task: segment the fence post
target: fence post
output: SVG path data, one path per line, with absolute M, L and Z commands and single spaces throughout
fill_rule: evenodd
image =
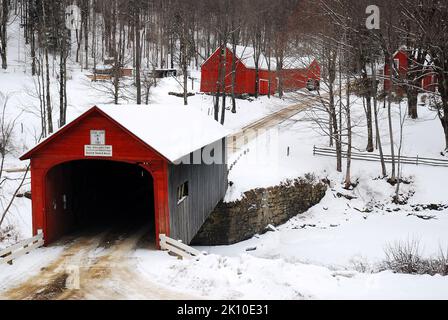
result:
M 417 154 L 416 160 L 416 164 L 418 167 L 419 163 L 419 157 Z
M 313 156 L 317 155 L 316 154 L 316 147 L 314 144 L 313 149 Z

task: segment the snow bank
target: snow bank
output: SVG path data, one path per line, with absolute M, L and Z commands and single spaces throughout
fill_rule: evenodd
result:
M 444 278 L 437 276 L 415 276 L 394 274 L 390 272 L 384 272 L 376 274 L 360 274 L 356 272 L 338 271 L 333 271 L 327 268 L 288 261 L 284 259 L 263 259 L 246 254 L 236 257 L 224 257 L 216 255 L 203 256 L 198 260 L 177 261 L 173 258 L 166 256 L 164 260 L 159 259 L 156 264 L 148 260 L 140 264 L 140 270 L 148 277 L 164 285 L 209 299 L 271 299 L 275 300 L 304 299 L 446 299 L 448 295 L 448 277 Z
M 20 285 L 21 282 L 24 281 L 30 277 L 37 275 L 41 270 L 41 269 L 57 259 L 59 255 L 64 251 L 64 246 L 59 247 L 43 248 L 37 249 L 28 254 L 17 259 L 12 266 L 7 264 L 0 265 L 0 291 L 4 291 L 12 288 L 12 287 Z

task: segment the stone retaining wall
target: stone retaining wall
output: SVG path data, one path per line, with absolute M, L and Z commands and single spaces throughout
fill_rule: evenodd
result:
M 266 231 L 266 227 L 270 224 L 276 226 L 283 224 L 295 216 L 305 212 L 312 207 L 320 202 L 325 195 L 328 186 L 323 182 L 318 182 L 311 176 L 306 177 L 287 182 L 275 187 L 261 188 L 246 192 L 241 200 L 228 203 L 220 203 L 215 210 L 210 216 L 192 242 L 193 245 L 228 245 L 243 241 L 251 238 L 256 234 L 261 234 Z

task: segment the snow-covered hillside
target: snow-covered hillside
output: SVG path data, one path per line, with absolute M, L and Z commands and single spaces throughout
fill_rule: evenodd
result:
M 402 193 L 410 196 L 407 205 L 397 206 L 391 202 L 396 189 L 380 177 L 380 163 L 355 161 L 353 165 L 353 177 L 359 184 L 352 192 L 342 188 L 343 175 L 334 173 L 335 159 L 313 157 L 313 146 L 329 143 L 314 128 L 312 122 L 306 121 L 307 113 L 303 113 L 284 123 L 271 136 L 276 138 L 270 140 L 264 137 L 248 146 L 250 151 L 232 170 L 230 178 L 235 184 L 229 189 L 228 200 L 238 199 L 244 191 L 257 187 L 267 187 L 288 179 L 311 173 L 331 181 L 331 186 L 322 202 L 305 213 L 296 217 L 277 229 L 244 242 L 230 246 L 199 248 L 212 254 L 197 261 L 176 262 L 164 259 L 163 254 L 137 252 L 142 259 L 141 268 L 151 278 L 156 278 L 167 285 L 208 297 L 238 299 L 307 299 L 444 299 L 448 297 L 447 279 L 440 276 L 396 275 L 390 271 L 381 271 L 386 249 L 399 243 L 419 242 L 421 255 L 426 258 L 434 257 L 448 250 L 448 224 L 447 195 L 442 182 L 448 178 L 448 168 L 438 168 L 425 166 L 403 165 L 403 176 L 412 183 L 403 186 Z M 423 106 L 420 110 L 420 120 L 405 122 L 404 155 L 439 157 L 443 144 L 440 126 L 433 112 Z M 356 138 L 356 147 L 363 149 L 365 137 L 360 130 Z M 443 205 L 439 210 L 427 210 L 421 209 L 431 204 Z M 398 106 L 395 106 L 395 121 L 398 126 Z M 353 112 L 361 118 L 363 110 L 361 105 L 359 110 Z M 159 267 L 155 269 L 153 261 L 156 257 Z M 351 201 L 339 195 L 350 195 Z M 385 127 L 382 135 L 387 136 L 388 132 Z M 287 147 L 291 148 L 287 157 Z

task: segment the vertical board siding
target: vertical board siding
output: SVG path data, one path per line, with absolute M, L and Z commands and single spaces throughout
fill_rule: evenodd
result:
M 223 164 L 215 164 L 211 165 L 201 164 L 181 164 L 177 165 L 171 164 L 168 169 L 169 183 L 170 233 L 172 238 L 182 240 L 184 243 L 189 244 L 218 203 L 223 199 L 227 190 L 227 186 L 228 182 L 227 177 L 226 141 L 224 138 L 221 143 L 223 158 Z M 177 203 L 177 188 L 188 181 L 189 185 L 189 196 L 180 204 Z M 189 157 L 193 157 L 192 153 Z

